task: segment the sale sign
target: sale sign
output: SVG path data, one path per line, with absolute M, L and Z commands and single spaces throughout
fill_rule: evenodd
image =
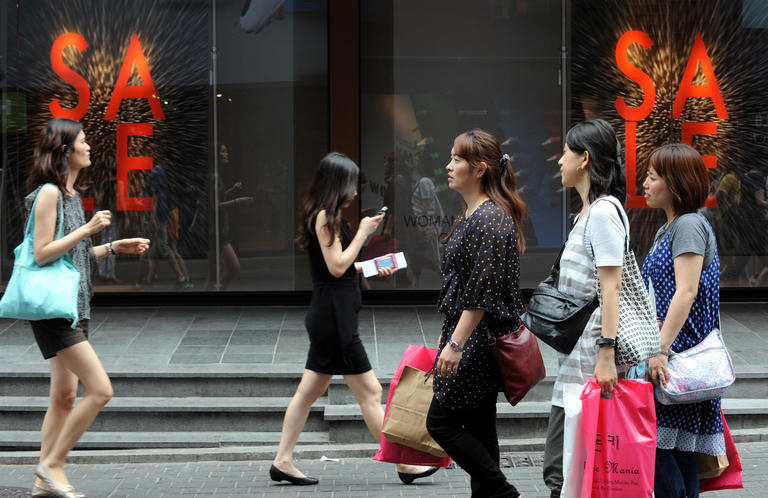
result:
M 148 102 L 153 118 L 158 121 L 165 121 L 165 115 L 137 34 L 134 32 L 103 119 L 108 121 L 115 120 L 121 102 L 126 99 L 142 99 Z M 132 157 L 128 155 L 127 141 L 130 136 L 153 136 L 153 123 L 118 123 L 117 128 L 117 209 L 121 211 L 140 210 L 151 210 L 153 199 L 149 197 L 129 197 L 128 192 L 128 170 L 151 170 L 153 166 L 153 157 Z M 77 105 L 70 109 L 65 108 L 54 98 L 49 105 L 52 116 L 79 121 L 85 116 L 89 109 L 91 90 L 88 81 L 81 75 L 66 65 L 63 59 L 63 50 L 72 45 L 81 53 L 89 47 L 84 37 L 77 33 L 64 33 L 55 40 L 51 49 L 51 65 L 56 74 L 76 89 L 78 97 Z M 141 80 L 141 85 L 129 85 L 128 81 L 135 67 Z M 93 198 L 83 198 L 86 210 L 93 210 Z
M 644 31 L 634 30 L 625 33 L 620 37 L 616 45 L 615 55 L 616 65 L 625 76 L 641 87 L 644 98 L 639 106 L 629 106 L 623 97 L 618 97 L 614 102 L 615 108 L 619 115 L 625 119 L 625 160 L 628 196 L 627 207 L 634 208 L 647 208 L 644 197 L 635 193 L 637 189 L 637 123 L 648 117 L 654 108 L 656 97 L 656 87 L 652 78 L 641 69 L 634 65 L 628 56 L 628 50 L 631 45 L 638 44 L 645 50 L 653 46 L 653 41 Z M 670 119 L 680 119 L 684 107 L 688 99 L 699 98 L 709 99 L 716 112 L 717 120 L 728 120 L 729 116 L 713 68 L 700 32 L 696 37 L 674 98 Z M 681 126 L 682 133 L 681 142 L 693 145 L 693 135 L 717 135 L 718 121 L 700 122 L 682 121 Z M 717 156 L 705 155 L 703 159 L 707 167 L 713 169 L 717 167 Z M 710 196 L 705 203 L 705 207 L 716 207 L 715 196 Z M 695 83 L 694 79 L 699 69 L 703 75 L 704 83 Z

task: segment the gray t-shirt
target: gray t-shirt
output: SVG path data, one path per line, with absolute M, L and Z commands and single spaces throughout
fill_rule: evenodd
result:
M 91 237 L 86 237 L 71 249 L 69 253 L 74 264 L 80 272 L 78 299 L 78 320 L 90 319 L 90 303 L 93 292 L 91 277 L 92 254 L 90 250 L 92 246 Z M 63 236 L 85 224 L 85 216 L 80 195 L 76 192 L 74 196 L 63 196 Z M 41 186 L 26 196 L 25 201 L 25 212 L 28 217 Z M 55 239 L 59 229 L 58 212 L 57 207 L 57 219 L 54 235 Z M 62 195 L 61 190 L 58 195 Z
M 713 232 L 707 220 L 701 215 L 697 213 L 688 213 L 681 216 L 673 222 L 669 229 L 670 243 L 670 249 L 673 258 L 685 253 L 695 253 L 704 257 L 703 264 L 704 269 L 713 261 L 716 250 L 716 240 Z M 664 227 L 657 232 L 657 236 L 662 233 Z

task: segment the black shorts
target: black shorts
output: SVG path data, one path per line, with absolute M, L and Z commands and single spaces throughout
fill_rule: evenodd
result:
M 30 321 L 35 338 L 38 345 L 43 356 L 46 360 L 55 356 L 58 351 L 79 343 L 88 340 L 88 320 L 79 320 L 75 328 L 71 328 L 71 321 L 63 318 L 53 319 Z

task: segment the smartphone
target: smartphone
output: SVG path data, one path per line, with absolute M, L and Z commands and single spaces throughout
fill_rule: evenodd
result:
M 397 263 L 394 258 L 394 254 L 390 254 L 374 259 L 377 271 L 386 268 L 390 268 L 397 269 L 398 267 Z
M 388 210 L 388 207 L 386 206 L 382 206 L 379 210 L 377 214 L 377 215 L 386 214 Z

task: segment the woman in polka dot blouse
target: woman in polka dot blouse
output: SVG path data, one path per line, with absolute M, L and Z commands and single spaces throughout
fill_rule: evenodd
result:
M 643 276 L 654 300 L 661 324 L 661 352 L 649 360 L 649 369 L 652 381 L 666 384 L 669 379 L 668 358 L 670 351 L 680 352 L 698 344 L 714 329 L 719 327 L 719 260 L 714 233 L 708 221 L 697 211 L 707 198 L 709 187 L 709 175 L 701 156 L 692 147 L 682 144 L 669 144 L 654 150 L 649 159 L 647 176 L 643 184 L 647 205 L 665 211 L 667 221 L 657 232 L 654 243 L 642 267 Z M 721 402 L 720 398 L 700 403 L 665 405 L 656 402 L 657 423 L 658 427 L 655 482 L 655 497 L 699 497 L 699 481 L 695 452 L 713 455 L 725 455 L 725 446 L 720 408 Z
M 523 309 L 519 292 L 519 251 L 524 250 L 524 241 L 519 228 L 527 208 L 518 193 L 515 175 L 508 156 L 503 155 L 498 140 L 483 130 L 471 130 L 456 137 L 447 169 L 449 187 L 461 194 L 467 206 L 448 235 L 442 263 L 442 285 L 438 308 L 445 316 L 435 368 L 434 396 L 427 418 L 427 427 L 431 435 L 470 476 L 473 497 L 519 497 L 519 493 L 506 479 L 499 467 L 499 451 L 496 427 L 496 400 L 501 382 L 491 352 L 488 334 L 495 338 L 516 330 L 520 324 L 519 314 Z

